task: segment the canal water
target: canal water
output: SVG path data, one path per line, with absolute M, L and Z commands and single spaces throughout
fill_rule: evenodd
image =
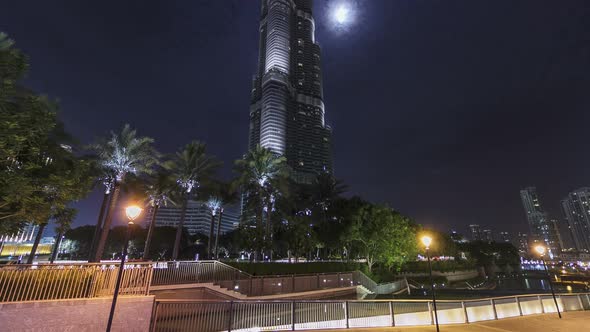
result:
M 531 293 L 531 294 L 540 293 L 550 293 L 550 287 L 547 279 L 540 278 L 520 277 L 514 278 L 500 278 L 495 281 L 495 288 L 491 289 L 477 289 L 479 290 L 466 289 L 440 288 L 436 289 L 437 298 L 452 300 L 458 299 L 481 298 L 507 296 Z M 411 294 L 391 295 L 381 295 L 365 297 L 365 299 L 373 298 L 378 299 L 431 299 L 431 293 L 429 287 L 425 285 L 425 288 L 420 289 L 412 289 Z M 588 290 L 582 285 L 563 286 L 565 285 L 554 284 L 555 291 L 558 293 L 567 293 L 584 292 Z

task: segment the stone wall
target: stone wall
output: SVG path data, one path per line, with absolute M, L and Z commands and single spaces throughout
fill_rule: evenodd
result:
M 29 331 L 34 332 L 41 331 L 45 332 L 70 331 L 78 332 L 89 331 L 105 331 L 112 301 L 111 296 L 103 298 L 56 300 L 0 303 L 0 331 Z M 123 331 L 127 332 L 138 331 L 149 331 L 150 323 L 154 302 L 154 296 L 122 296 L 118 298 L 113 324 L 112 331 Z

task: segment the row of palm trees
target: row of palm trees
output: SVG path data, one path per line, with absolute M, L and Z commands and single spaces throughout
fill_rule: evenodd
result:
M 101 176 L 97 179 L 104 187 L 103 198 L 91 247 L 89 261 L 99 262 L 102 257 L 109 233 L 123 187 L 136 193 L 140 192 L 152 209 L 152 217 L 149 226 L 143 256 L 146 260 L 149 256 L 150 243 L 158 211 L 163 206 L 168 204 L 181 205 L 181 215 L 178 223 L 172 255 L 172 260 L 177 260 L 180 252 L 181 236 L 185 221 L 188 201 L 197 199 L 197 195 L 203 195 L 199 199 L 204 200 L 211 213 L 211 219 L 208 248 L 208 258 L 217 257 L 220 227 L 224 205 L 236 202 L 239 196 L 237 191 L 242 190 L 258 207 L 256 215 L 257 242 L 263 243 L 271 241 L 271 217 L 276 196 L 280 194 L 288 172 L 284 158 L 276 155 L 269 150 L 259 147 L 253 149 L 242 159 L 236 161 L 237 179 L 228 183 L 217 182 L 214 177 L 221 164 L 216 158 L 208 154 L 204 143 L 194 141 L 189 143 L 173 155 L 169 156 L 162 155 L 153 148 L 154 139 L 139 136 L 128 124 L 118 133 L 112 132 L 109 138 L 94 144 L 90 147 L 97 159 Z M 266 227 L 263 232 L 264 215 L 266 215 Z M 217 235 L 213 232 L 217 218 Z

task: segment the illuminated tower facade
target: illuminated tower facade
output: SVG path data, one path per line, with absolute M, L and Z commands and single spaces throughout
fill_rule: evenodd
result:
M 249 138 L 249 149 L 259 145 L 285 157 L 292 171 L 291 177 L 298 183 L 310 183 L 321 172 L 332 172 L 331 141 L 331 128 L 325 124 L 325 109 L 323 99 L 321 59 L 320 47 L 315 40 L 315 23 L 312 13 L 312 0 L 262 0 L 261 9 L 259 53 L 258 69 L 253 78 L 251 96 Z
M 558 232 L 554 225 L 549 218 L 548 214 L 543 210 L 535 187 L 528 187 L 520 191 L 520 195 L 527 219 L 533 242 L 539 242 L 544 243 L 547 247 L 551 258 L 559 254 L 561 250 Z
M 571 192 L 566 198 L 562 200 L 562 209 L 568 223 L 568 227 L 576 249 L 582 252 L 590 252 L 590 188 L 584 187 Z

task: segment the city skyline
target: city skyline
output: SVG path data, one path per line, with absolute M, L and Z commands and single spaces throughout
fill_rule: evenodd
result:
M 500 1 L 482 11 L 478 4 L 465 3 L 464 8 L 399 1 L 374 1 L 358 4 L 358 16 L 350 29 L 333 29 L 323 2 L 316 3 L 316 34 L 322 45 L 328 123 L 333 129 L 335 175 L 349 184 L 352 193 L 377 202 L 385 202 L 422 224 L 443 229 L 466 227 L 473 222 L 516 233 L 527 228 L 516 191 L 535 184 L 550 214 L 561 219 L 560 200 L 574 189 L 587 185 L 588 174 L 584 155 L 580 156 L 584 121 L 568 121 L 587 116 L 588 62 L 583 60 L 583 41 L 587 36 L 583 10 L 569 11 L 583 2 L 569 1 L 570 8 L 548 3 L 531 11 L 526 5 Z M 31 58 L 33 66 L 26 82 L 31 88 L 61 100 L 66 128 L 85 144 L 128 121 L 143 134 L 155 137 L 160 150 L 170 152 L 194 137 L 208 143 L 211 151 L 225 161 L 224 176 L 230 175 L 231 162 L 247 150 L 248 107 L 250 103 L 251 74 L 257 65 L 260 9 L 258 1 L 251 5 L 240 1 L 202 1 L 203 9 L 184 2 L 166 6 L 153 3 L 140 7 L 108 1 L 98 4 L 63 6 L 39 3 L 33 11 L 25 3 L 10 3 L 0 15 L 0 30 L 6 31 Z M 94 223 L 100 194 L 95 194 L 77 205 L 81 210 L 76 225 Z M 505 24 L 493 27 L 493 35 L 503 43 L 493 42 L 489 29 L 500 20 Z M 425 196 L 436 197 L 425 204 Z M 21 20 L 30 19 L 25 28 Z M 543 18 L 552 13 L 549 23 Z M 449 24 L 450 12 L 455 19 Z

